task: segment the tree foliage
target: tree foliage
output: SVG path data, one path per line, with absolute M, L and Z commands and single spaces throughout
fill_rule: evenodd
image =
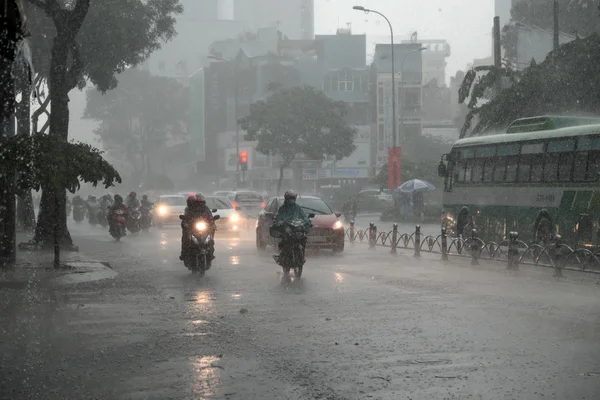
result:
M 283 169 L 289 165 L 298 155 L 303 155 L 312 160 L 322 160 L 328 155 L 334 156 L 339 160 L 351 154 L 356 148 L 353 143 L 357 131 L 349 126 L 344 118 L 348 111 L 345 103 L 331 100 L 324 93 L 308 86 L 285 89 L 281 87 L 275 91 L 264 101 L 259 101 L 251 105 L 249 115 L 240 120 L 241 128 L 247 131 L 246 140 L 258 141 L 256 150 L 263 154 L 281 158 L 279 192 L 283 175 Z
M 600 108 L 600 52 L 600 36 L 595 33 L 584 39 L 577 39 L 561 46 L 555 51 L 551 52 L 545 61 L 539 64 L 534 63 L 522 72 L 511 87 L 503 90 L 493 100 L 470 109 L 471 118 L 477 117 L 478 122 L 471 133 L 480 134 L 487 131 L 503 129 L 515 119 L 546 114 L 565 114 L 584 115 L 598 112 Z M 492 84 L 491 79 L 487 84 L 488 89 Z M 461 100 L 467 99 L 462 93 Z M 466 128 L 470 120 L 465 121 Z
M 549 30 L 553 30 L 554 20 L 552 1 L 544 0 L 517 1 L 511 10 L 511 21 L 502 28 L 502 44 L 505 50 L 505 58 L 512 62 L 516 60 L 517 34 L 520 25 Z M 564 33 L 582 37 L 586 37 L 593 33 L 600 32 L 599 5 L 597 0 L 559 0 L 559 30 Z
M 74 192 L 78 190 L 81 182 L 90 183 L 95 186 L 101 183 L 107 188 L 116 183 L 121 183 L 121 178 L 119 174 L 110 163 L 103 159 L 102 152 L 88 144 L 72 142 L 64 142 L 54 135 L 18 135 L 0 140 L 0 171 L 8 171 L 9 166 L 18 172 L 17 188 L 23 191 L 31 189 L 40 190 L 42 186 L 50 184 L 54 187 L 61 188 Z
M 117 81 L 115 76 L 131 66 L 139 65 L 164 43 L 175 36 L 175 16 L 184 10 L 177 0 L 92 0 L 89 5 L 89 9 L 75 38 L 82 66 L 80 78 L 84 78 L 94 83 L 99 90 L 105 91 L 116 87 Z M 48 78 L 50 71 L 51 50 L 57 33 L 54 19 L 60 21 L 63 17 L 50 6 L 58 0 L 27 0 L 29 4 L 27 16 L 32 33 L 31 41 L 35 70 Z M 76 4 L 90 0 L 76 0 Z
M 141 171 L 143 166 L 139 167 L 134 160 L 143 159 L 154 149 L 160 149 L 170 137 L 183 137 L 187 130 L 188 100 L 187 90 L 174 79 L 152 75 L 148 72 L 130 68 L 118 76 L 118 86 L 113 90 L 103 93 L 95 89 L 88 90 L 84 118 L 92 119 L 100 123 L 99 127 L 94 131 L 100 138 L 106 149 L 117 149 L 121 152 L 114 155 L 132 163 L 134 169 Z

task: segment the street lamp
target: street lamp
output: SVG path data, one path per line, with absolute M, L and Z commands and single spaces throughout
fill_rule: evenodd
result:
M 217 61 L 226 63 L 232 70 L 234 74 L 234 115 L 236 127 L 236 135 L 235 139 L 236 143 L 236 189 L 240 183 L 240 161 L 239 138 L 238 107 L 239 106 L 238 99 L 238 72 L 236 68 L 231 61 L 218 57 L 214 55 L 208 55 L 209 59 Z
M 394 37 L 392 24 L 386 16 L 375 10 L 368 9 L 362 6 L 354 6 L 353 9 L 358 11 L 362 11 L 367 14 L 372 12 L 384 18 L 388 24 L 390 29 L 391 49 L 391 61 L 392 67 L 391 66 L 392 83 L 392 132 L 393 159 L 391 160 L 388 152 L 388 166 L 392 161 L 392 177 L 393 186 L 394 190 L 398 185 L 396 173 L 397 167 L 396 149 L 397 145 L 397 131 L 396 127 L 397 123 L 396 116 L 396 97 L 395 74 L 394 42 Z
M 402 147 L 404 143 L 405 134 L 404 129 L 404 122 L 403 118 L 404 110 L 404 101 L 401 101 L 405 98 L 404 93 L 404 64 L 406 60 L 409 55 L 427 50 L 427 47 L 421 47 L 410 51 L 405 54 L 400 65 L 400 85 L 402 90 L 400 106 L 400 126 L 401 138 L 400 142 L 401 146 L 401 150 L 402 152 Z

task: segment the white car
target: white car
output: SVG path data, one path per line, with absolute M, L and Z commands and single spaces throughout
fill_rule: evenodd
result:
M 216 209 L 217 211 L 212 213 L 215 215 L 219 215 L 221 217 L 216 222 L 218 232 L 225 232 L 239 234 L 242 227 L 245 222 L 239 212 L 235 209 L 230 201 L 226 197 L 210 196 L 205 196 L 207 206 L 212 210 Z
M 154 207 L 154 220 L 156 226 L 161 227 L 167 224 L 180 224 L 179 216 L 184 214 L 186 206 L 186 202 L 187 198 L 185 196 L 177 194 L 178 195 L 164 195 L 160 196 Z

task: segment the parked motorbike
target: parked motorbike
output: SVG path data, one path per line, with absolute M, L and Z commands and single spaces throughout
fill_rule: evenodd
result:
M 147 232 L 149 230 L 152 225 L 152 215 L 151 211 L 154 207 L 142 207 L 141 210 L 140 226 L 142 230 Z
M 107 217 L 107 212 L 108 208 L 100 207 L 100 208 L 97 213 L 97 217 L 96 217 L 98 222 L 103 228 L 107 227 L 109 223 Z
M 125 210 L 119 209 L 114 212 L 111 218 L 109 232 L 116 241 L 120 241 L 121 237 L 126 236 L 126 229 L 127 223 L 126 218 L 126 214 Z
M 185 217 L 180 214 L 180 219 L 184 221 L 184 223 L 190 223 L 191 225 L 189 241 L 189 247 L 184 255 L 184 264 L 193 274 L 197 274 L 200 276 L 204 276 L 205 272 L 211 267 L 212 260 L 210 255 L 213 244 L 214 236 L 210 226 L 207 222 L 201 219 L 186 221 Z M 220 215 L 214 215 L 214 220 L 220 219 Z
M 136 207 L 131 209 L 129 215 L 129 217 L 127 221 L 127 228 L 131 233 L 136 234 L 140 231 L 141 226 L 140 222 L 141 218 L 141 214 L 140 209 Z
M 73 210 L 73 218 L 76 223 L 81 223 L 84 219 L 86 214 L 86 210 L 84 205 L 76 205 Z
M 276 263 L 282 267 L 283 271 L 286 276 L 293 270 L 296 277 L 301 278 L 303 271 L 303 266 L 305 262 L 305 244 L 308 232 L 302 220 L 297 219 L 292 221 L 284 221 L 276 223 L 270 227 L 270 235 L 281 240 L 279 246 L 281 250 L 280 254 L 272 256 Z M 308 218 L 313 218 L 315 214 L 310 214 Z

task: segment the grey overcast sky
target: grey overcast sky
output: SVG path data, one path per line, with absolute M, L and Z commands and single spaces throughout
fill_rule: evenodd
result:
M 448 60 L 447 75 L 452 75 L 458 70 L 462 70 L 476 58 L 483 58 L 492 55 L 491 36 L 494 12 L 493 0 L 315 0 L 315 34 L 334 34 L 338 27 L 345 28 L 350 22 L 353 34 L 367 33 L 368 53 L 373 51 L 371 44 L 378 38 L 389 37 L 389 26 L 380 16 L 352 10 L 353 5 L 361 5 L 381 12 L 392 22 L 395 38 L 409 39 L 411 33 L 417 31 L 420 39 L 446 39 L 451 47 L 451 55 Z

